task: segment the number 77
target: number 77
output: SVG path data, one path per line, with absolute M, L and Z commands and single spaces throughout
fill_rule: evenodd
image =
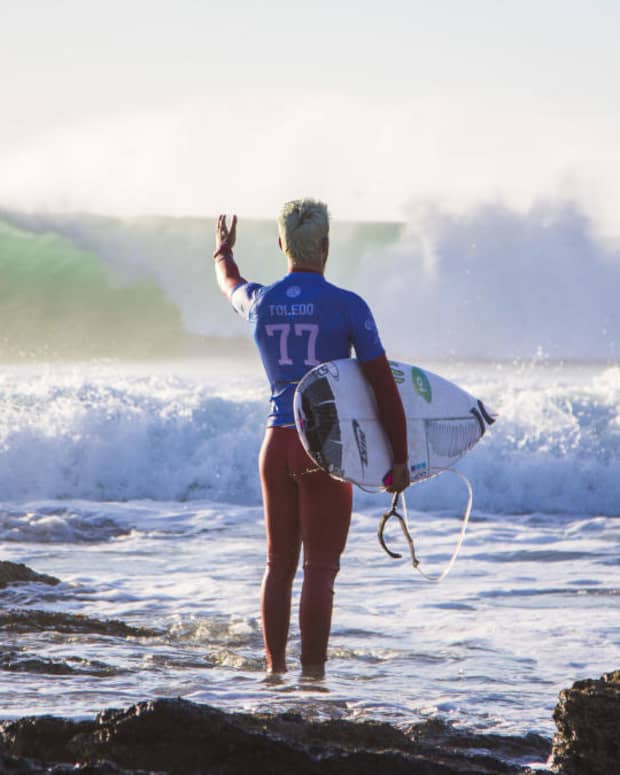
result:
M 280 355 L 277 365 L 293 365 L 293 362 L 289 356 L 288 347 L 288 339 L 292 328 L 295 336 L 301 336 L 308 334 L 307 350 L 303 365 L 312 366 L 316 366 L 319 362 L 316 357 L 316 342 L 319 331 L 319 324 L 307 324 L 303 323 L 291 325 L 287 323 L 285 324 L 274 324 L 266 325 L 265 329 L 268 336 L 272 337 L 278 333 L 280 337 L 279 341 Z

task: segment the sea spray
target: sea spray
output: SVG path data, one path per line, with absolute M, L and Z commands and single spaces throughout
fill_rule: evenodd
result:
M 370 300 L 387 346 L 404 359 L 441 358 L 505 360 L 530 358 L 541 350 L 553 359 L 612 361 L 620 356 L 620 310 L 615 297 L 620 278 L 620 251 L 599 242 L 588 219 L 573 202 L 542 202 L 523 214 L 499 204 L 480 206 L 461 214 L 452 214 L 430 204 L 414 210 L 397 243 L 365 251 L 355 274 L 354 287 Z
M 392 357 L 416 362 L 422 359 L 530 359 L 540 349 L 555 359 L 613 362 L 620 358 L 620 312 L 614 293 L 620 282 L 620 251 L 597 237 L 590 220 L 574 201 L 542 201 L 523 213 L 498 203 L 477 206 L 457 215 L 427 201 L 411 209 L 406 223 L 332 223 L 327 278 L 364 295 L 375 312 L 386 348 Z M 51 320 L 31 334 L 41 350 L 51 330 L 86 330 L 93 341 L 116 332 L 115 347 L 123 355 L 123 345 L 135 335 L 132 357 L 149 354 L 165 348 L 183 327 L 187 334 L 219 338 L 250 337 L 246 323 L 233 314 L 216 287 L 212 273 L 213 219 L 151 217 L 123 219 L 84 215 L 50 215 L 4 212 L 5 225 L 0 233 L 0 259 L 11 276 L 15 263 L 25 261 L 14 249 L 15 239 L 30 246 L 28 281 L 5 288 L 5 307 L 17 312 L 17 321 L 39 317 L 42 305 L 40 273 L 54 273 L 57 303 Z M 275 222 L 241 218 L 236 253 L 243 276 L 265 284 L 276 280 L 286 272 L 286 262 L 278 248 Z M 82 276 L 80 261 L 91 267 L 91 279 L 75 293 L 74 278 Z M 91 313 L 104 303 L 117 315 L 100 315 L 99 328 Z M 66 314 L 75 308 L 76 295 L 83 299 L 84 314 Z M 7 237 L 9 227 L 19 232 Z
M 36 367 L 10 370 L 0 382 L 0 398 L 5 408 L 0 423 L 0 489 L 5 500 L 51 498 L 101 500 L 141 499 L 191 501 L 203 499 L 232 503 L 261 505 L 256 465 L 268 409 L 267 393 L 258 370 L 236 362 L 206 362 L 177 363 L 172 375 L 164 363 L 159 367 L 77 366 L 38 372 Z M 543 511 L 576 514 L 620 514 L 620 368 L 571 368 L 532 364 L 526 368 L 468 364 L 461 366 L 433 364 L 433 368 L 480 396 L 499 412 L 499 419 L 474 450 L 457 465 L 471 480 L 474 488 L 474 512 L 514 513 Z M 437 480 L 410 488 L 408 498 L 413 509 L 444 509 L 459 513 L 463 494 L 457 481 L 441 476 Z M 384 509 L 381 497 L 357 493 L 357 506 Z M 36 526 L 25 520 L 25 534 Z M 61 526 L 49 524 L 49 529 L 62 532 Z M 20 529 L 13 518 L 11 530 Z

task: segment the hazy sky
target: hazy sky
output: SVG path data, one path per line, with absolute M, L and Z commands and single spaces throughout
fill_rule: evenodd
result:
M 184 0 L 0 0 L 2 43 L 0 47 L 0 204 L 30 208 L 69 208 L 114 213 L 206 214 L 233 209 L 244 215 L 272 215 L 282 200 L 306 194 L 326 198 L 335 217 L 402 218 L 412 202 L 433 200 L 455 208 L 498 197 L 522 208 L 541 197 L 576 196 L 615 234 L 620 234 L 620 4 L 617 0 L 413 0 L 284 2 L 280 0 L 211 2 Z

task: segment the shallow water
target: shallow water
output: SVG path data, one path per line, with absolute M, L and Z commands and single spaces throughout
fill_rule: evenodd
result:
M 378 718 L 403 725 L 435 716 L 471 729 L 509 734 L 554 733 L 551 713 L 559 691 L 576 680 L 617 668 L 620 656 L 620 485 L 618 409 L 619 373 L 614 368 L 471 365 L 434 367 L 490 402 L 502 419 L 460 466 L 474 486 L 474 511 L 457 566 L 440 586 L 426 583 L 406 558 L 391 561 L 375 540 L 377 519 L 388 504 L 387 496 L 358 494 L 348 547 L 338 579 L 327 679 L 305 685 L 298 677 L 299 630 L 293 618 L 290 642 L 290 671 L 282 685 L 264 685 L 258 597 L 264 555 L 263 524 L 255 470 L 264 406 L 258 375 L 236 371 L 230 387 L 230 363 L 205 371 L 195 364 L 150 367 L 76 366 L 45 372 L 14 368 L 0 383 L 7 406 L 0 449 L 0 476 L 8 496 L 0 506 L 3 558 L 60 578 L 60 585 L 19 584 L 0 591 L 5 619 L 0 633 L 2 717 L 44 713 L 80 717 L 154 696 L 181 696 L 232 710 L 297 710 L 309 717 Z M 408 491 L 409 514 L 418 554 L 426 569 L 436 573 L 447 561 L 459 532 L 465 496 L 461 483 L 441 477 Z M 7 612 L 17 608 L 86 616 L 156 630 L 149 636 L 89 632 L 89 621 L 44 624 L 34 615 L 13 622 Z M 388 545 L 407 553 L 396 525 L 389 527 Z

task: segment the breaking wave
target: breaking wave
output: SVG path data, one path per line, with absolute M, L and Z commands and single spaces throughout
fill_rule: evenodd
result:
M 615 292 L 620 283 L 620 250 L 598 238 L 586 213 L 573 201 L 546 201 L 522 213 L 499 203 L 482 205 L 457 215 L 428 202 L 412 208 L 405 223 L 335 223 L 332 227 L 328 277 L 365 295 L 375 312 L 384 341 L 393 356 L 403 360 L 532 358 L 539 350 L 555 359 L 613 362 L 620 359 L 620 311 Z M 192 343 L 208 354 L 216 339 L 247 336 L 246 325 L 232 314 L 215 287 L 210 258 L 213 242 L 213 219 L 155 217 L 126 219 L 81 215 L 38 215 L 0 211 L 0 263 L 3 274 L 3 302 L 0 308 L 0 357 L 114 354 L 135 357 L 186 352 Z M 241 219 L 236 253 L 243 275 L 258 282 L 272 282 L 285 272 L 274 222 Z
M 256 382 L 242 396 L 222 397 L 230 383 L 223 374 L 220 389 L 186 377 L 127 373 L 99 378 L 93 374 L 58 377 L 5 377 L 0 383 L 0 397 L 5 408 L 0 424 L 0 488 L 4 502 L 44 499 L 198 501 L 260 505 L 260 492 L 256 467 L 268 402 L 256 398 Z M 500 419 L 458 466 L 474 484 L 475 511 L 496 513 L 549 512 L 614 515 L 620 513 L 620 368 L 592 369 L 578 377 L 564 370 L 545 375 L 544 369 L 488 371 L 466 367 L 468 371 L 449 375 L 499 411 Z M 33 515 L 9 506 L 0 520 L 4 540 L 66 540 L 67 534 L 86 542 L 120 534 L 115 523 L 102 522 L 97 509 L 87 515 L 59 507 Z M 411 508 L 459 509 L 462 498 L 459 482 L 443 476 L 411 489 Z M 383 500 L 359 492 L 357 506 L 383 508 Z

